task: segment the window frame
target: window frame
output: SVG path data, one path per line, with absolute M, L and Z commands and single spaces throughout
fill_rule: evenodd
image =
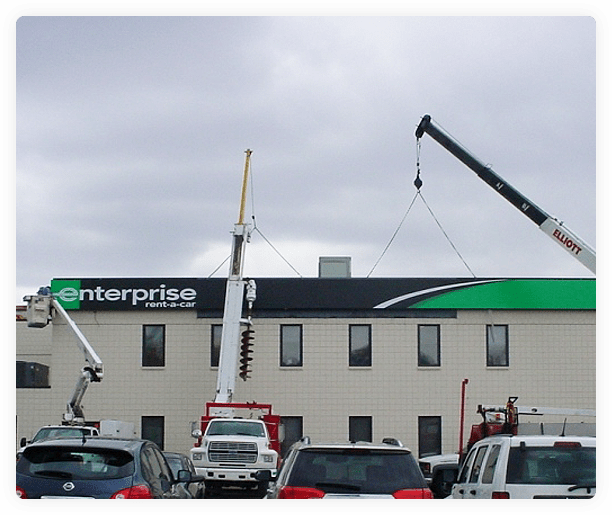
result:
M 348 360 L 349 367 L 361 368 L 362 367 L 372 367 L 372 324 L 349 324 L 349 337 Z M 364 363 L 361 363 L 354 358 L 353 341 L 357 339 L 352 330 L 360 328 L 358 329 L 367 328 L 367 355 L 365 356 Z
M 442 416 L 418 416 L 418 432 L 419 458 L 429 456 L 442 454 Z M 436 441 L 435 449 L 432 453 L 429 449 L 424 449 L 425 445 L 421 444 L 426 441 L 425 428 L 426 430 L 426 422 L 428 427 L 432 427 L 431 422 L 435 421 L 436 433 L 437 433 L 435 437 Z
M 149 368 L 162 368 L 166 366 L 166 324 L 144 324 L 142 327 L 141 361 L 141 366 Z M 154 360 L 150 355 L 153 349 L 147 349 L 148 345 L 147 328 L 161 328 L 162 333 L 161 340 L 161 357 L 157 357 Z
M 486 348 L 486 367 L 509 367 L 509 326 L 506 324 L 489 324 L 485 326 Z M 504 342 L 501 344 L 495 341 L 496 336 L 495 331 L 496 328 L 503 330 L 503 336 Z M 496 358 L 498 353 L 500 353 L 501 345 L 503 345 L 503 362 L 500 364 Z M 492 349 L 490 348 L 494 345 L 495 354 L 492 354 Z
M 279 366 L 283 368 L 298 368 L 303 367 L 303 324 L 280 324 L 279 351 Z M 290 335 L 285 335 L 285 328 L 298 328 L 298 361 L 295 363 L 289 363 L 285 361 L 290 357 L 289 356 L 285 357 L 285 338 Z
M 221 345 L 222 334 L 223 326 L 222 324 L 211 324 L 210 333 L 210 364 L 211 368 L 218 368 L 220 359 Z M 218 338 L 218 345 L 214 345 L 216 344 Z M 218 335 L 216 334 L 218 331 Z
M 441 367 L 441 328 L 439 324 L 418 324 L 417 329 L 417 363 L 419 367 Z M 421 331 L 427 328 L 436 328 L 436 336 L 435 340 L 436 350 L 435 363 L 425 363 L 422 358 L 428 353 L 422 352 L 422 346 L 426 345 L 422 339 L 422 335 Z
M 372 442 L 372 424 L 373 420 L 372 416 L 349 416 L 348 425 L 348 441 L 361 441 Z M 356 432 L 358 434 L 364 432 L 369 434 L 366 439 L 362 439 L 355 436 Z M 365 423 L 365 426 L 359 427 L 360 423 Z

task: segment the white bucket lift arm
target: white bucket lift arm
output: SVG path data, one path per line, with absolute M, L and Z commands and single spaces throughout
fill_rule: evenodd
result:
M 64 319 L 77 339 L 77 345 L 83 353 L 86 363 L 82 369 L 70 399 L 67 403 L 67 410 L 63 417 L 64 422 L 71 424 L 84 424 L 84 416 L 81 403 L 90 382 L 100 382 L 104 376 L 103 363 L 87 339 L 60 303 L 53 297 L 48 288 L 42 288 L 37 295 L 24 297 L 24 301 L 28 302 L 27 311 L 28 326 L 41 328 L 47 325 L 52 316 L 52 307 Z

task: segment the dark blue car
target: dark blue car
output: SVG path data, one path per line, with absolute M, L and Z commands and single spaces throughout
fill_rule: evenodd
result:
M 24 451 L 16 466 L 16 494 L 22 498 L 182 498 L 186 489 L 176 488 L 178 483 L 188 483 L 193 480 L 191 472 L 184 470 L 180 471 L 175 479 L 165 458 L 157 445 L 147 440 L 94 437 L 56 440 L 30 444 Z

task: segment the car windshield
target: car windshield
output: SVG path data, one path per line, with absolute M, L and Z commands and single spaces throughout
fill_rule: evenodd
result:
M 134 471 L 133 457 L 129 452 L 112 449 L 84 449 L 80 447 L 71 448 L 47 446 L 43 447 L 30 447 L 26 448 L 22 457 L 17 463 L 17 472 L 36 477 L 48 477 L 64 479 L 100 479 L 104 480 L 122 478 L 132 475 Z
M 207 435 L 240 435 L 260 437 L 264 437 L 265 435 L 262 424 L 258 422 L 238 421 L 214 421 L 209 424 L 208 430 L 206 432 Z
M 171 469 L 174 476 L 175 477 L 177 477 L 180 470 L 185 470 L 188 468 L 185 466 L 183 466 L 181 459 L 177 457 L 172 457 L 166 456 L 166 459 Z
M 72 438 L 80 438 L 83 434 L 88 435 L 90 434 L 90 430 L 77 427 L 65 426 L 66 427 L 50 428 L 41 428 L 37 433 L 31 442 L 34 442 L 49 438 L 65 438 L 63 437 Z
M 289 482 L 290 486 L 296 486 L 317 488 L 329 493 L 349 493 L 354 492 L 376 494 L 388 494 L 402 489 L 427 488 L 417 463 L 411 453 L 381 450 L 359 449 L 305 449 L 298 453 Z
M 509 455 L 507 477 L 507 482 L 513 484 L 569 484 L 573 485 L 586 484 L 595 484 L 596 470 L 596 451 L 594 447 L 511 447 Z

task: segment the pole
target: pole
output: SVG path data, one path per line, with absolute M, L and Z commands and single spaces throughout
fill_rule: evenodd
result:
M 460 422 L 459 445 L 459 458 L 460 462 L 463 452 L 464 425 L 465 411 L 465 400 L 466 386 L 469 381 L 466 377 L 462 382 L 461 391 L 461 403 Z

